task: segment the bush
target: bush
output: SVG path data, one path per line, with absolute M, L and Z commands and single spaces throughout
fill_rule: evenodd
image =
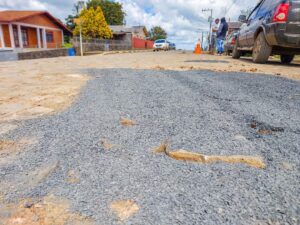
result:
M 62 48 L 73 48 L 73 44 L 69 43 L 64 43 L 62 46 Z

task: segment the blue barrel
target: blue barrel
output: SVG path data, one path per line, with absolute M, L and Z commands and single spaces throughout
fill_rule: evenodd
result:
M 68 51 L 69 56 L 75 56 L 75 49 L 73 48 L 69 48 Z

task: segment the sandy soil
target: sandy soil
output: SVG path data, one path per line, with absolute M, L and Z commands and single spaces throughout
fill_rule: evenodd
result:
M 228 71 L 241 72 L 262 73 L 286 77 L 293 79 L 300 79 L 300 61 L 288 66 L 282 65 L 274 59 L 265 65 L 261 65 L 253 64 L 249 58 L 245 58 L 240 60 L 234 60 L 227 56 L 195 55 L 189 52 L 176 51 L 172 52 L 161 52 L 159 53 L 149 52 L 114 54 L 106 54 L 81 57 L 67 57 L 48 59 L 32 60 L 13 62 L 2 62 L 0 66 L 0 122 L 8 122 L 14 120 L 19 120 L 32 118 L 62 110 L 70 104 L 89 78 L 82 73 L 82 69 L 91 68 L 122 68 L 145 69 L 170 70 L 212 70 L 220 72 Z M 0 131 L 4 129 L 0 123 Z

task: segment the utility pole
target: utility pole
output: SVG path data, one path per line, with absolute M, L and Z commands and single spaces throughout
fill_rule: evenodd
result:
M 200 33 L 202 34 L 201 41 L 201 47 L 204 51 L 203 46 L 203 31 Z
M 80 46 L 81 58 L 83 55 L 83 47 L 82 32 L 82 20 L 80 20 L 80 26 L 79 24 L 80 28 Z
M 204 45 L 206 46 L 206 44 L 204 41 L 204 38 L 206 38 L 206 35 L 210 33 L 206 30 L 208 29 L 204 29 L 200 28 L 196 30 L 197 34 L 198 36 L 199 34 L 199 39 L 201 39 L 201 44 L 202 50 L 206 50 L 206 47 L 205 48 Z M 209 41 L 209 38 L 205 39 Z
M 83 20 L 79 18 L 75 18 L 77 19 L 74 19 L 74 21 L 79 27 L 80 35 L 79 40 L 80 38 L 79 42 L 80 40 L 80 52 L 81 54 L 79 55 L 83 56 L 83 42 L 82 38 L 83 40 L 82 35 L 82 26 Z
M 79 17 L 79 18 L 74 19 L 74 22 L 79 26 L 80 34 L 80 52 L 81 54 L 79 55 L 83 56 L 83 45 L 82 28 L 82 23 L 84 22 L 82 18 Z M 79 1 L 77 5 L 75 5 L 77 12 L 78 15 L 80 15 L 81 11 L 84 9 L 85 5 L 85 1 Z
M 209 34 L 209 50 L 211 50 L 212 40 L 212 29 L 213 13 L 213 9 L 209 8 L 207 9 L 202 9 L 202 12 L 210 12 L 210 16 L 208 22 L 210 23 Z

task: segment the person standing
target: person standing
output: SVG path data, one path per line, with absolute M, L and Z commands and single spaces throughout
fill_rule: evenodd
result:
M 217 18 L 212 25 L 212 29 L 211 34 L 212 32 L 211 48 L 211 54 L 215 54 L 214 53 L 216 49 L 217 41 L 217 31 L 218 33 L 220 19 Z
M 228 29 L 228 25 L 225 18 L 224 17 L 221 19 L 221 23 L 218 30 L 217 35 L 217 49 L 218 55 L 222 55 L 222 54 L 224 51 L 224 40 L 225 40 Z

